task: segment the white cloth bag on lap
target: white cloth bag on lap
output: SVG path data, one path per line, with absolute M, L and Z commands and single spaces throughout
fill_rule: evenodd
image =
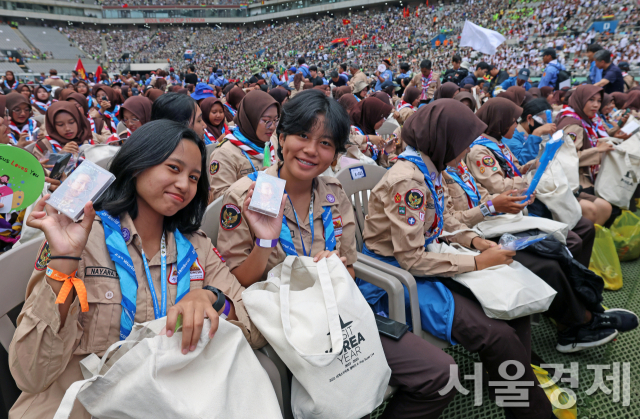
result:
M 629 208 L 631 199 L 640 182 L 640 134 L 636 134 L 619 145 L 614 145 L 615 150 L 604 153 L 598 175 L 594 186 L 596 195 L 601 198 L 621 208 Z
M 491 238 L 500 237 L 506 233 L 516 233 L 534 229 L 538 229 L 548 234 L 552 233 L 557 240 L 566 245 L 566 239 L 568 234 L 569 228 L 567 224 L 561 222 L 539 217 L 529 216 L 525 216 L 520 212 L 517 214 L 503 214 L 486 218 L 472 229 L 485 238 Z
M 517 261 L 513 261 L 510 265 L 499 265 L 478 271 L 474 271 L 455 275 L 453 280 L 469 288 L 481 305 L 486 315 L 490 318 L 509 320 L 547 311 L 557 292 L 536 275 Z M 431 243 L 427 248 L 429 252 L 440 253 L 469 254 L 477 256 L 478 252 L 442 243 L 437 244 Z
M 536 189 L 536 198 L 546 205 L 552 214 L 554 220 L 567 224 L 571 230 L 579 222 L 582 216 L 582 210 L 580 205 L 570 188 L 569 183 L 561 164 L 557 158 L 554 158 L 547 167 L 540 180 Z
M 557 152 L 554 160 L 559 162 L 567 179 L 568 185 L 571 191 L 574 192 L 578 191 L 580 185 L 579 180 L 579 158 L 573 141 L 569 135 L 564 135 L 564 143 Z M 547 142 L 549 141 L 550 137 L 546 135 L 541 143 L 537 159 L 541 157 Z
M 238 418 L 253 419 L 258 418 L 281 419 L 282 415 L 275 392 L 266 372 L 259 362 L 238 326 L 220 319 L 219 327 L 213 339 L 209 339 L 210 320 L 206 319 L 196 350 L 185 355 L 181 353 L 182 332 L 177 332 L 171 337 L 156 335 L 166 323 L 166 318 L 161 318 L 134 329 L 129 337 L 112 345 L 101 359 L 94 354 L 81 361 L 82 374 L 87 379 L 73 383 L 66 392 L 54 419 L 68 419 L 77 398 L 93 417 L 101 419 L 132 419 L 149 418 L 160 419 L 191 418 Z
M 293 414 L 297 418 L 355 419 L 363 417 L 381 404 L 391 375 L 382 347 L 373 313 L 351 276 L 338 257 L 334 255 L 315 263 L 312 258 L 290 256 L 270 271 L 266 281 L 256 283 L 243 292 L 242 299 L 253 322 L 293 374 L 291 402 Z

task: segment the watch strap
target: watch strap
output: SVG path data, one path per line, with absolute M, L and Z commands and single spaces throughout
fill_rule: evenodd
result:
M 256 244 L 258 247 L 267 248 L 272 248 L 276 247 L 278 243 L 278 239 L 272 240 L 271 240 L 256 238 Z
M 226 298 L 223 292 L 218 289 L 214 287 L 210 286 L 205 286 L 202 288 L 212 292 L 217 296 L 217 300 L 216 301 L 213 305 L 213 309 L 217 312 L 218 312 L 225 306 Z

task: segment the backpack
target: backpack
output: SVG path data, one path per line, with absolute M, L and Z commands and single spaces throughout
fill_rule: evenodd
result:
M 558 73 L 554 88 L 554 90 L 560 90 L 560 87 L 559 87 L 561 83 L 567 80 L 571 80 L 572 79 L 571 72 L 570 72 L 566 70 L 560 70 Z
M 442 83 L 451 82 L 459 85 L 462 80 L 469 74 L 468 70 L 461 67 L 457 70 L 450 69 L 446 71 L 443 77 Z

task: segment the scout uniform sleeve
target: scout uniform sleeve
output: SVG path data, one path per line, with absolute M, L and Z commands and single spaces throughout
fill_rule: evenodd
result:
M 579 160 L 579 167 L 586 167 L 599 164 L 601 160 L 599 151 L 593 147 L 582 151 L 584 141 L 590 141 L 584 137 L 584 129 L 577 125 L 571 125 L 566 128 L 566 133 L 574 142 Z
M 349 142 L 356 145 L 364 154 L 368 147 L 366 135 L 362 135 L 358 133 L 355 129 L 351 129 L 350 132 L 349 138 Z
M 212 201 L 223 195 L 230 186 L 238 180 L 237 169 L 235 162 L 232 161 L 233 154 L 230 154 L 228 149 L 224 151 L 222 147 L 217 147 L 211 154 L 209 169 L 210 196 L 210 201 Z
M 453 206 L 452 200 L 448 195 L 448 189 L 445 184 L 443 184 L 445 197 L 444 219 L 443 228 L 446 232 L 452 232 L 460 230 L 464 230 L 471 226 L 465 223 L 464 223 L 457 219 Z M 469 231 L 465 231 L 452 236 L 445 237 L 447 241 L 458 243 L 468 248 L 471 248 L 471 241 L 478 236 L 475 232 Z M 471 216 L 477 215 L 474 211 L 479 211 L 479 207 L 475 207 L 475 208 L 468 210 Z
M 248 178 L 242 182 L 247 182 L 246 187 L 231 188 L 224 193 L 223 204 L 219 217 L 219 221 L 220 225 L 218 235 L 217 246 L 221 251 L 223 257 L 227 265 L 231 271 L 240 266 L 247 258 L 251 252 L 255 240 L 246 219 L 242 213 L 243 202 L 245 198 L 244 194 L 240 195 L 238 193 L 242 191 L 246 191 L 250 185 Z
M 402 109 L 399 112 L 399 117 L 397 121 L 401 125 L 405 124 L 403 123 L 415 112 L 411 108 L 407 107 Z
M 336 236 L 337 245 L 337 249 L 341 257 L 346 257 L 346 265 L 353 265 L 357 260 L 356 229 L 355 218 L 353 208 L 351 202 L 340 186 L 340 191 L 336 193 L 339 206 L 337 206 L 339 214 L 333 214 L 334 228 L 334 232 Z M 341 227 L 336 223 L 338 216 L 340 220 Z M 340 236 L 335 228 L 341 228 Z
M 414 276 L 452 276 L 458 273 L 473 271 L 475 267 L 475 261 L 473 256 L 465 255 L 441 254 L 427 252 L 424 247 L 425 239 L 424 235 L 425 227 L 424 215 L 420 217 L 420 211 L 424 211 L 426 197 L 423 195 L 418 206 L 414 201 L 413 208 L 406 204 L 406 196 L 413 191 L 418 191 L 422 193 L 423 186 L 413 180 L 406 180 L 393 184 L 383 199 L 385 213 L 391 225 L 390 229 L 394 252 L 394 256 L 402 268 L 407 270 Z
M 80 307 L 79 301 L 76 296 L 69 309 L 65 324 L 61 325 L 60 313 L 55 301 L 57 297 L 53 290 L 46 280 L 45 271 L 48 260 L 48 246 L 45 241 L 35 263 L 35 269 L 28 283 L 25 303 L 17 320 L 17 328 L 9 348 L 9 363 L 11 372 L 19 388 L 23 391 L 29 393 L 39 393 L 47 389 L 65 370 L 82 335 L 82 328 L 78 322 Z M 78 270 L 83 269 L 79 266 Z
M 416 73 L 412 79 L 407 87 L 415 87 L 419 89 L 421 89 L 421 82 L 422 76 L 421 78 L 421 73 Z
M 205 262 L 205 285 L 210 285 L 222 291 L 229 300 L 233 303 L 238 320 L 228 320 L 232 323 L 240 328 L 251 346 L 256 349 L 265 346 L 267 342 L 251 321 L 242 300 L 242 293 L 245 288 L 241 286 L 235 276 L 231 273 L 229 268 L 216 248 L 212 245 L 210 240 L 207 237 L 206 242 L 209 248 Z
M 525 189 L 529 186 L 523 177 L 515 177 L 512 179 L 507 178 L 490 150 L 485 147 L 477 145 L 473 147 L 466 158 L 466 163 L 471 173 L 479 184 L 485 187 L 490 194 L 498 194 L 511 189 Z
M 433 72 L 432 81 L 427 90 L 427 94 L 429 99 L 433 98 L 434 95 L 436 90 L 441 86 L 440 77 L 440 73 Z
M 468 207 L 466 195 L 462 189 L 453 185 L 445 190 L 456 195 L 448 196 L 446 202 L 446 209 L 448 214 L 459 222 L 464 224 L 470 228 L 474 226 L 479 222 L 484 221 L 484 217 L 481 212 L 479 206 L 465 210 L 457 209 L 454 203 L 457 200 L 461 200 Z M 450 181 L 447 178 L 447 183 Z M 462 196 L 457 194 L 462 193 Z

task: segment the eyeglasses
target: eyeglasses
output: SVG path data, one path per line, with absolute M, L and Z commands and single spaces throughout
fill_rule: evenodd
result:
M 261 119 L 260 122 L 262 124 L 268 129 L 272 127 L 273 126 L 277 126 L 278 122 L 279 124 L 279 119 L 269 120 L 267 120 Z
M 131 118 L 133 119 L 123 119 L 123 123 L 126 125 L 133 124 L 140 122 L 139 119 L 135 118 Z

